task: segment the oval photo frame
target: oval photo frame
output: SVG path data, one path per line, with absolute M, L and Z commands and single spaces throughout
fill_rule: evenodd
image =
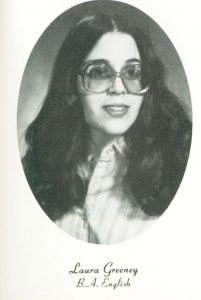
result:
M 19 149 L 25 174 L 30 187 L 37 201 L 48 217 L 65 232 L 82 241 L 97 244 L 111 244 L 123 242 L 139 234 L 149 227 L 165 212 L 178 190 L 186 168 L 191 144 L 191 101 L 187 79 L 180 59 L 173 45 L 162 29 L 148 16 L 133 6 L 118 1 L 91 1 L 74 6 L 62 14 L 52 22 L 41 36 L 34 47 L 28 60 L 23 76 L 19 95 L 17 116 Z M 79 78 L 82 67 L 93 56 L 92 64 L 99 67 L 96 77 L 101 75 L 101 83 L 105 74 L 101 72 L 107 67 L 107 78 L 112 76 L 108 71 L 108 64 L 121 78 L 110 78 L 110 84 L 100 93 L 96 93 L 97 85 L 91 85 L 95 73 L 90 73 L 90 85 L 93 89 L 88 91 L 84 85 L 79 88 Z M 146 93 L 135 92 L 134 84 L 143 85 L 144 74 L 141 62 L 151 74 Z M 128 37 L 136 44 L 138 56 L 131 57 L 127 53 L 130 44 L 125 44 Z M 131 92 L 125 82 L 128 75 L 121 72 L 125 64 L 138 78 L 128 77 L 131 82 Z M 131 110 L 138 113 L 128 125 Z M 108 53 L 102 38 L 108 34 L 107 45 Z M 122 38 L 122 43 L 113 38 L 115 34 Z M 123 91 L 119 91 L 116 82 L 120 82 Z M 119 130 L 125 125 L 125 131 Z M 140 103 L 138 109 L 135 103 Z M 85 71 L 84 76 L 88 76 Z

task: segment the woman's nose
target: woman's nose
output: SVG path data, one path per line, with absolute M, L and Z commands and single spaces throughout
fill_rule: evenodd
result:
M 108 93 L 115 94 L 127 93 L 127 91 L 124 85 L 120 76 L 116 76 L 113 82 L 113 83 L 108 90 Z

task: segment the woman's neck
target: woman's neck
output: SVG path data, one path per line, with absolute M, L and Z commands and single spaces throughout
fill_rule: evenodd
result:
M 91 150 L 91 154 L 97 157 L 98 156 L 100 155 L 104 147 L 105 147 L 109 144 L 113 142 L 118 136 L 108 135 L 99 131 L 95 129 L 91 129 L 90 132 L 91 140 L 91 144 L 90 146 Z

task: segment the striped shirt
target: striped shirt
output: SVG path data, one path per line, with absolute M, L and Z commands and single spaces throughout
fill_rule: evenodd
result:
M 66 232 L 78 239 L 91 243 L 104 244 L 110 244 L 122 242 L 131 238 L 142 232 L 156 220 L 156 217 L 151 217 L 145 214 L 138 205 L 134 205 L 135 202 L 132 194 L 127 189 L 125 192 L 125 185 L 123 182 L 126 172 L 127 164 L 123 152 L 124 142 L 122 138 L 118 138 L 104 148 L 95 165 L 88 187 L 85 203 L 83 208 L 73 208 L 70 212 L 66 213 L 63 217 L 56 221 L 56 224 Z M 83 166 L 79 168 L 78 172 L 81 177 L 85 177 L 87 172 Z

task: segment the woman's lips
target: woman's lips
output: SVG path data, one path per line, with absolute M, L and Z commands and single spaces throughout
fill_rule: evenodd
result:
M 127 112 L 129 108 L 129 106 L 122 104 L 116 104 L 112 105 L 107 105 L 103 106 L 104 110 L 111 115 L 115 117 L 119 117 L 124 116 Z

